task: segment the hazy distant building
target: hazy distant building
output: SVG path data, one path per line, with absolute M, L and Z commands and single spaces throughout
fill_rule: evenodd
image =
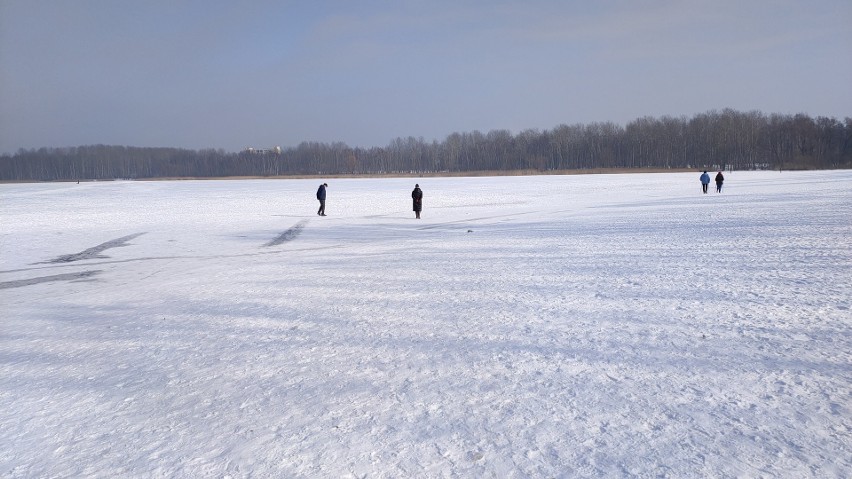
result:
M 276 146 L 268 149 L 260 149 L 251 147 L 247 147 L 245 150 L 246 153 L 260 155 L 271 154 L 280 155 L 282 150 L 280 146 Z

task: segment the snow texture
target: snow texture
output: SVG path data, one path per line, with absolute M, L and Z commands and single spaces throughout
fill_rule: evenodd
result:
M 723 193 L 700 194 L 699 173 L 473 178 L 364 179 L 119 182 L 1 185 L 0 477 L 159 477 L 180 478 L 351 477 L 355 478 L 724 477 L 852 478 L 852 284 L 852 171 L 786 172 L 727 172 Z M 416 181 L 425 191 L 423 220 L 414 219 L 409 194 Z M 316 217 L 315 189 L 328 181 L 327 217 Z

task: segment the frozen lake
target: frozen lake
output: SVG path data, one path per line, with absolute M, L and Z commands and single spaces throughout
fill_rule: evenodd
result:
M 852 478 L 852 171 L 784 172 L 729 172 L 722 194 L 701 194 L 698 173 L 473 178 L 262 180 L 0 184 L 0 477 L 388 477 L 743 477 Z M 415 220 L 409 195 L 416 182 L 424 191 L 423 219 Z M 327 217 L 317 217 L 316 187 L 328 181 Z

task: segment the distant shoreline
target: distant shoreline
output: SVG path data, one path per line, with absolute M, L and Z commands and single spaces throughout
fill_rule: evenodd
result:
M 78 182 L 140 181 L 197 181 L 212 180 L 297 179 L 358 178 L 433 178 L 482 177 L 525 176 L 555 176 L 607 174 L 664 173 L 678 173 L 703 171 L 703 168 L 600 168 L 588 169 L 556 170 L 541 171 L 535 170 L 498 170 L 455 172 L 388 173 L 338 174 L 323 175 L 319 174 L 303 175 L 249 176 L 201 177 L 173 177 L 139 178 L 92 179 L 82 179 Z M 0 184 L 29 183 L 75 183 L 79 180 L 46 180 L 42 181 L 0 181 Z

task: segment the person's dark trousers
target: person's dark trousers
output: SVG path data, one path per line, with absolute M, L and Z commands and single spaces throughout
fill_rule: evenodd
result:
M 705 194 L 708 192 L 708 184 L 702 184 L 702 189 Z
M 319 200 L 320 204 L 320 207 L 317 214 L 323 216 L 325 215 L 325 200 Z

